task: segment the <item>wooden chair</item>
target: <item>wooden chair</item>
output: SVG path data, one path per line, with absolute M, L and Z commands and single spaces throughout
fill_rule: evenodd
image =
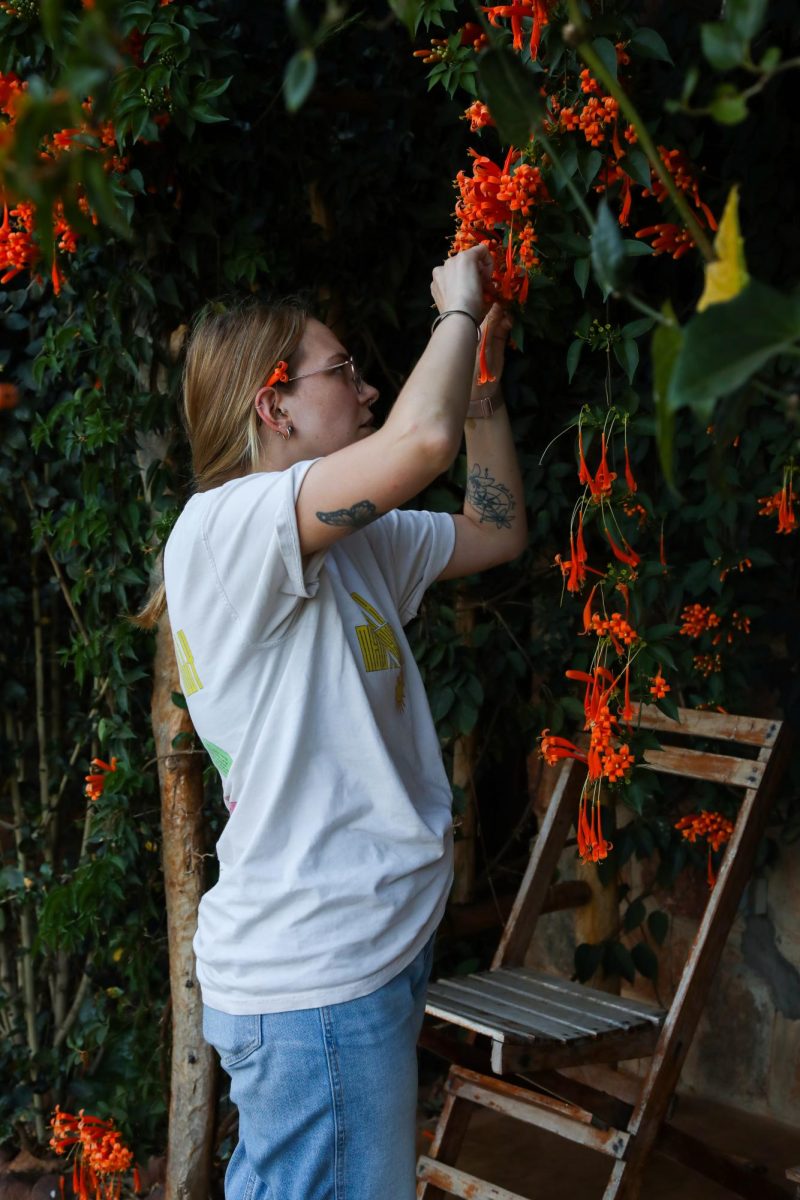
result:
M 667 1011 L 523 967 L 524 958 L 560 856 L 577 813 L 585 766 L 565 760 L 518 894 L 489 971 L 431 983 L 425 1008 L 430 1017 L 470 1030 L 466 1045 L 452 1037 L 452 1065 L 446 1084 L 446 1099 L 431 1148 L 417 1163 L 417 1200 L 440 1200 L 449 1195 L 477 1200 L 524 1200 L 517 1195 L 455 1168 L 471 1115 L 480 1107 L 492 1109 L 595 1149 L 610 1158 L 610 1174 L 603 1200 L 634 1200 L 639 1197 L 645 1163 L 654 1148 L 750 1200 L 778 1200 L 788 1194 L 747 1165 L 729 1159 L 665 1123 L 669 1106 L 715 971 L 750 871 L 788 748 L 781 722 L 681 708 L 675 722 L 654 706 L 642 705 L 637 714 L 640 726 L 671 738 L 677 736 L 723 743 L 724 753 L 671 744 L 644 753 L 645 762 L 656 771 L 745 788 L 739 815 L 674 998 Z M 642 1080 L 612 1069 L 608 1064 L 649 1056 L 650 1068 Z M 434 1029 L 432 1042 L 420 1041 L 442 1051 L 442 1034 Z M 756 757 L 737 757 L 737 744 L 751 748 Z M 483 1038 L 490 1038 L 491 1056 L 479 1050 Z M 567 1077 L 559 1068 L 584 1069 Z M 498 1076 L 518 1076 L 514 1083 Z

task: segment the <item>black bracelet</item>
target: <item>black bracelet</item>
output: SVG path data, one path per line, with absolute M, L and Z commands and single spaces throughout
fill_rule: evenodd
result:
M 447 310 L 439 314 L 432 324 L 431 329 L 431 335 L 445 318 L 456 313 L 467 316 L 475 325 L 477 338 L 480 343 L 480 325 L 477 319 L 467 310 L 453 309 L 455 310 Z

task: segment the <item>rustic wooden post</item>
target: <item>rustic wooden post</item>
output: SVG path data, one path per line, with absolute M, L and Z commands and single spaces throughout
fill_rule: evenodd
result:
M 202 1037 L 202 1005 L 192 949 L 199 902 L 204 888 L 204 856 L 202 755 L 185 746 L 172 746 L 177 734 L 194 732 L 188 712 L 171 699 L 181 688 L 169 622 L 165 614 L 159 623 L 155 656 L 152 713 L 161 794 L 163 863 L 167 912 L 172 1022 L 172 1053 L 165 1200 L 206 1200 L 210 1192 L 210 1174 L 215 1104 L 216 1065 L 212 1049 Z
M 476 741 L 474 732 L 457 738 L 454 745 L 452 785 L 462 790 L 464 797 L 464 807 L 459 816 L 458 834 L 454 844 L 454 881 L 450 897 L 452 904 L 467 904 L 473 899 L 475 884 L 476 864 L 477 805 L 474 781 L 474 769 L 476 754 Z M 465 590 L 461 587 L 459 591 L 456 607 L 456 628 L 465 644 L 469 644 L 471 634 L 475 624 L 474 608 L 467 607 Z

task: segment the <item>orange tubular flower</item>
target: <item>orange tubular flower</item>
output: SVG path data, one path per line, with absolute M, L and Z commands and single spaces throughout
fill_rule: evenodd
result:
M 109 773 L 116 771 L 118 761 L 116 757 L 112 757 L 110 764 L 98 758 L 91 759 L 91 765 L 100 768 L 99 772 L 85 776 L 86 783 L 85 794 L 92 801 L 97 800 L 103 793 L 106 781 Z
M 541 735 L 541 753 L 547 765 L 555 765 L 560 759 L 571 758 L 583 763 L 587 761 L 586 755 L 575 745 L 566 739 L 549 734 L 549 728 L 544 728 Z
M 491 24 L 498 26 L 502 20 L 510 20 L 513 37 L 513 48 L 521 51 L 523 43 L 523 31 L 522 20 L 533 19 L 529 45 L 531 58 L 536 59 L 538 52 L 543 28 L 549 23 L 550 13 L 558 0 L 517 0 L 516 4 L 484 6 L 483 10 L 487 15 Z
M 603 525 L 603 530 L 610 545 L 614 556 L 620 561 L 634 569 L 638 566 L 641 561 L 640 557 L 630 546 L 624 538 L 622 538 L 625 548 L 623 551 L 615 542 L 607 526 Z
M 629 492 L 634 493 L 638 490 L 636 481 L 633 475 L 630 462 L 627 441 L 624 448 L 625 460 L 625 477 Z

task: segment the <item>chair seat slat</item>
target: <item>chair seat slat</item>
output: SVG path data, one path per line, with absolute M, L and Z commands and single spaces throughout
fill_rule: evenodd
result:
M 488 979 L 480 976 L 481 980 L 515 1003 L 527 1008 L 545 1005 L 545 1011 L 555 1019 L 563 1020 L 589 1032 L 603 1032 L 642 1023 L 640 1017 L 620 1011 L 599 1011 L 596 1005 L 573 997 L 545 989 L 533 981 L 514 976 L 513 971 L 506 972 L 501 979 L 496 971 L 491 973 Z
M 432 1016 L 448 1021 L 489 1037 L 496 1041 L 504 1042 L 508 1040 L 525 1043 L 532 1041 L 531 1031 L 513 1021 L 495 1017 L 486 1013 L 479 1007 L 447 995 L 438 995 L 435 984 L 429 988 L 426 1000 L 426 1012 Z M 566 1044 L 567 1039 L 559 1039 Z
M 459 988 L 448 981 L 438 981 L 428 988 L 427 1003 L 435 1003 L 438 1007 L 452 1006 L 453 1010 L 468 1014 L 473 1014 L 489 1026 L 496 1022 L 497 1028 L 524 1039 L 543 1038 L 561 1043 L 566 1043 L 578 1037 L 586 1036 L 583 1032 L 575 1031 L 571 1035 L 565 1026 L 533 1012 L 516 1011 L 512 1014 L 502 1010 L 502 1006 L 484 997 Z
M 663 1024 L 664 1012 L 656 1007 L 641 1001 L 604 992 L 565 980 L 531 968 L 500 968 L 502 972 L 516 974 L 533 979 L 544 987 L 553 991 L 571 995 L 585 1000 L 590 1004 L 599 1006 L 600 1010 L 610 1009 L 628 1013 L 634 1016 L 639 1016 L 655 1024 Z
M 492 980 L 477 980 L 473 976 L 436 982 L 446 982 L 449 990 L 463 996 L 465 1000 L 481 1006 L 487 1014 L 503 1015 L 529 1026 L 539 1023 L 540 1028 L 544 1028 L 544 1024 L 562 1032 L 570 1039 L 587 1036 L 595 1036 L 599 1032 L 605 1032 L 612 1028 L 620 1028 L 608 1022 L 594 1022 L 585 1017 L 573 1019 L 562 1010 L 558 1010 L 546 1000 L 533 1001 L 518 992 L 503 988 Z

